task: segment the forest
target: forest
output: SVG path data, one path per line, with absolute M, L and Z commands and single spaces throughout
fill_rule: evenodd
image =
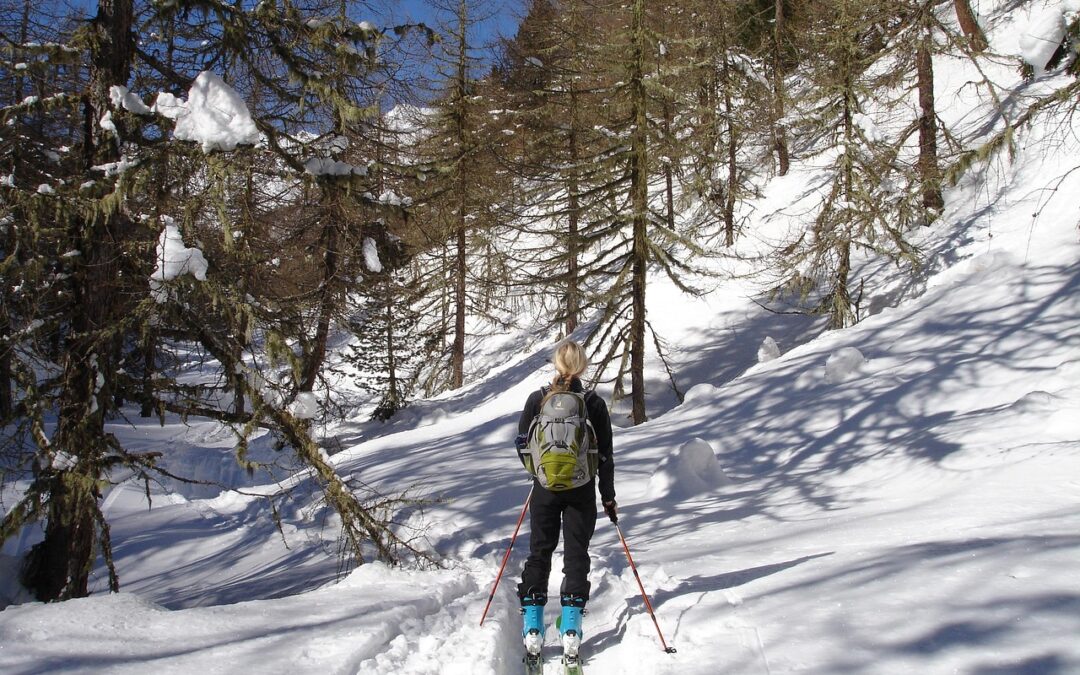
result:
M 31 526 L 44 532 L 23 563 L 22 582 L 42 602 L 86 596 L 91 568 L 103 558 L 114 590 L 121 586 L 101 498 L 116 474 L 196 481 L 170 472 L 163 451 L 132 450 L 107 429 L 125 417 L 213 419 L 231 429 L 236 462 L 254 469 L 247 447 L 254 437 L 270 433 L 287 466 L 311 472 L 341 523 L 341 554 L 345 565 L 428 557 L 402 537 L 387 514 L 414 497 L 378 492 L 336 471 L 314 418 L 363 414 L 389 421 L 414 400 L 461 388 L 484 374 L 470 364 L 470 347 L 527 315 L 540 333 L 580 336 L 597 367 L 594 384 L 606 385 L 634 425 L 647 421 L 645 360 L 665 361 L 665 332 L 644 311 L 649 285 L 662 275 L 688 296 L 701 293 L 706 261 L 724 257 L 747 231 L 744 203 L 800 162 L 818 161 L 814 204 L 798 215 L 799 232 L 763 255 L 770 281 L 758 301 L 779 314 L 819 316 L 827 329 L 851 328 L 868 315 L 857 258 L 871 257 L 914 275 L 929 262 L 912 237 L 942 214 L 944 190 L 974 168 L 1015 151 L 1015 136 L 1046 114 L 1075 115 L 1080 104 L 1080 11 L 1075 2 L 1036 3 L 1041 12 L 1020 55 L 994 52 L 969 0 L 626 0 L 528 0 L 513 34 L 478 42 L 475 27 L 492 9 L 472 0 L 432 0 L 433 22 L 393 23 L 385 9 L 343 0 L 100 0 L 95 4 L 0 0 L 0 469 L 3 483 L 23 480 L 27 488 L 5 507 L 0 542 Z M 946 60 L 1017 68 L 1030 83 L 1050 71 L 1068 76 L 1068 84 L 1018 99 L 986 73 L 966 85 L 996 103 L 999 123 L 978 138 L 960 137 L 939 119 L 934 66 Z M 353 376 L 346 384 L 327 354 L 342 345 Z M 344 385 L 366 392 L 358 409 L 342 404 Z

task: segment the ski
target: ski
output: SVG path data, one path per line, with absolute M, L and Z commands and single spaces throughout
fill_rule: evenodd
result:
M 583 670 L 579 655 L 570 656 L 568 655 L 563 655 L 561 662 L 561 666 L 560 675 L 583 675 Z
M 526 654 L 523 660 L 525 664 L 525 675 L 544 675 L 543 659 L 540 653 L 535 654 L 527 653 Z

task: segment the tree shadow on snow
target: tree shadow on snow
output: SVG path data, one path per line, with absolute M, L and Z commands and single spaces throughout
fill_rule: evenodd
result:
M 912 666 L 913 671 L 930 672 L 942 655 L 969 652 L 986 665 L 967 672 L 989 675 L 999 673 L 1033 674 L 1075 672 L 1080 665 L 1075 653 L 1046 653 L 1047 644 L 1029 642 L 1043 625 L 1062 626 L 1061 635 L 1080 632 L 1080 592 L 1037 589 L 1025 592 L 1026 586 L 1013 584 L 1008 572 L 1018 567 L 1044 565 L 1080 548 L 1080 535 L 1033 535 L 934 541 L 895 547 L 870 555 L 851 558 L 849 564 L 834 560 L 832 565 L 805 572 L 789 585 L 775 585 L 753 596 L 754 602 L 784 603 L 786 598 L 824 597 L 836 602 L 836 619 L 847 627 L 842 634 L 842 648 L 831 651 L 827 661 L 816 664 L 820 672 L 875 672 L 891 652 L 903 663 L 922 663 L 924 667 Z M 872 594 L 878 591 L 888 600 L 872 607 L 873 617 L 849 615 L 844 599 L 846 594 Z M 956 574 L 961 567 L 979 570 L 971 576 Z M 1036 653 L 1022 654 L 1026 644 Z M 986 654 L 988 645 L 996 645 L 991 654 Z M 895 593 L 898 586 L 906 590 L 901 594 Z
M 1033 381 L 1048 371 L 1046 360 L 1071 348 L 1080 354 L 1080 325 L 1076 310 L 1080 289 L 1080 263 L 1064 268 L 1035 266 L 1002 280 L 1005 290 L 971 308 L 951 299 L 952 288 L 939 289 L 910 306 L 894 310 L 892 320 L 837 333 L 829 348 L 801 351 L 747 378 L 732 381 L 724 391 L 732 394 L 727 400 L 696 400 L 666 416 L 616 438 L 616 473 L 649 477 L 657 467 L 657 447 L 674 451 L 695 436 L 711 444 L 724 471 L 735 483 L 706 493 L 646 499 L 641 511 L 654 516 L 649 535 L 659 540 L 693 530 L 704 523 L 756 515 L 781 519 L 792 503 L 809 504 L 821 512 L 844 508 L 860 500 L 861 488 L 836 486 L 830 477 L 848 472 L 868 462 L 885 457 L 903 457 L 936 465 L 961 449 L 956 430 L 1002 408 L 1000 403 L 968 411 L 941 404 L 955 392 L 990 390 L 991 383 L 980 379 L 980 372 L 1003 373 Z M 868 369 L 841 383 L 827 383 L 824 366 L 829 355 L 846 346 L 858 347 L 868 360 Z M 874 373 L 874 360 L 896 365 Z M 992 268 L 972 274 L 996 274 Z
M 708 576 L 697 575 L 683 579 L 676 587 L 669 589 L 662 589 L 652 594 L 651 599 L 655 608 L 670 600 L 686 594 L 714 592 L 734 588 L 765 577 L 779 573 L 814 559 L 831 556 L 835 552 L 826 552 L 800 557 L 792 560 Z M 638 597 L 631 606 L 640 606 L 641 611 L 647 611 L 642 600 Z

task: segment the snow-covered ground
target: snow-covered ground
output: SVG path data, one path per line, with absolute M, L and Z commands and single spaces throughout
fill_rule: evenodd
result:
M 585 621 L 585 669 L 592 675 L 754 673 L 1080 673 L 1080 287 L 1080 226 L 1077 121 L 1056 121 L 1024 134 L 1015 161 L 998 160 L 948 191 L 945 216 L 917 236 L 929 258 L 926 276 L 913 286 L 883 269 L 874 283 L 890 299 L 856 327 L 813 337 L 810 323 L 767 313 L 748 299 L 750 282 L 729 282 L 702 299 L 687 299 L 658 281 L 650 287 L 649 316 L 663 331 L 685 399 L 679 406 L 654 375 L 649 423 L 616 431 L 616 484 L 623 528 L 672 655 L 664 653 L 612 524 L 602 519 L 593 542 L 593 595 Z M 446 559 L 446 569 L 398 569 L 370 563 L 338 579 L 334 519 L 324 520 L 297 477 L 279 531 L 261 496 L 277 491 L 230 468 L 229 434 L 209 424 L 114 428 L 132 448 L 168 445 L 179 464 L 215 480 L 244 485 L 243 492 L 214 495 L 210 485 L 176 494 L 157 485 L 149 508 L 138 484 L 124 484 L 105 499 L 124 592 L 50 605 L 26 603 L 0 611 L 0 672 L 232 673 L 236 671 L 499 675 L 520 670 L 520 623 L 513 591 L 526 547 L 526 525 L 484 626 L 478 624 L 529 485 L 511 449 L 517 416 L 528 393 L 551 376 L 545 348 L 521 351 L 508 339 L 503 365 L 463 390 L 421 402 L 378 434 L 357 420 L 325 430 L 346 448 L 333 458 L 340 472 L 386 489 L 439 499 L 405 522 Z M 769 235 L 770 216 L 803 191 L 811 168 L 768 185 L 743 248 Z M 939 77 L 940 101 L 965 82 L 958 68 Z M 973 130 L 980 116 L 955 106 L 944 117 Z M 759 363 L 757 351 L 767 336 L 779 343 L 780 357 Z M 558 553 L 550 591 L 560 583 Z

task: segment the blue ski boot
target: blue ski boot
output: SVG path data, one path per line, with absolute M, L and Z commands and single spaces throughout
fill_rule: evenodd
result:
M 521 599 L 523 619 L 523 639 L 527 653 L 531 655 L 539 655 L 542 649 L 544 638 L 544 629 L 543 612 L 547 597 L 539 593 L 533 593 Z
M 582 639 L 582 617 L 586 600 L 580 596 L 565 594 L 561 596 L 562 612 L 557 623 L 560 633 L 564 657 L 576 660 Z

